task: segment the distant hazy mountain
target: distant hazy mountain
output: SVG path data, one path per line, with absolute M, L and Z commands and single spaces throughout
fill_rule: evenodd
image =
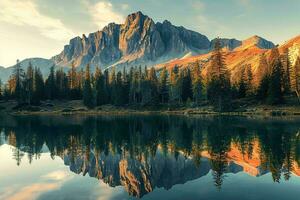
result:
M 37 67 L 40 68 L 41 71 L 44 77 L 45 77 L 49 75 L 50 67 L 56 64 L 51 60 L 42 58 L 28 58 L 30 59 L 26 59 L 20 62 L 22 69 L 26 71 L 27 67 L 29 66 L 29 62 L 31 62 L 33 67 Z M 4 82 L 6 82 L 9 78 L 9 77 L 12 73 L 15 65 L 7 68 L 1 67 L 0 68 L 0 79 Z M 58 66 L 55 67 L 58 68 Z

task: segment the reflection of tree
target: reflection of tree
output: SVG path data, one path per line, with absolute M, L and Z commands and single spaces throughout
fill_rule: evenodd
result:
M 105 177 L 99 172 L 106 169 L 100 169 L 101 159 L 106 156 L 116 157 L 120 156 L 120 159 L 129 160 L 142 170 L 144 174 L 142 181 L 150 179 L 143 187 L 152 188 L 153 180 L 148 177 L 155 176 L 152 172 L 151 160 L 159 154 L 165 157 L 172 157 L 176 161 L 192 159 L 194 165 L 200 170 L 202 165 L 201 160 L 203 153 L 208 152 L 213 177 L 217 188 L 221 188 L 224 181 L 224 175 L 228 170 L 229 161 L 228 153 L 233 145 L 237 147 L 243 158 L 252 159 L 254 144 L 259 143 L 261 166 L 265 170 L 271 172 L 274 181 L 279 182 L 282 172 L 286 181 L 290 178 L 294 162 L 300 163 L 300 137 L 297 133 L 297 125 L 293 126 L 289 123 L 276 123 L 244 121 L 240 119 L 224 117 L 206 118 L 186 118 L 175 116 L 168 116 L 118 117 L 93 117 L 81 118 L 78 123 L 73 123 L 74 119 L 64 122 L 62 118 L 57 119 L 53 118 L 43 120 L 37 117 L 15 118 L 15 125 L 1 127 L 9 144 L 16 147 L 12 155 L 19 165 L 24 155 L 22 152 L 26 152 L 29 162 L 39 157 L 45 143 L 48 147 L 51 157 L 69 155 L 71 163 L 76 163 L 77 159 L 83 159 L 82 169 L 87 169 L 95 165 L 96 177 L 105 178 L 107 182 L 113 182 L 113 186 L 120 183 L 116 180 L 112 181 L 112 177 Z M 167 168 L 163 170 L 164 176 L 172 176 Z
M 218 118 L 216 118 L 213 123 L 212 122 L 208 128 L 207 140 L 208 150 L 208 151 L 211 156 L 211 167 L 216 187 L 220 189 L 223 182 L 224 176 L 228 162 L 227 164 L 226 154 L 230 149 L 231 140 L 230 133 L 230 128 L 226 122 L 226 120 L 224 121 Z

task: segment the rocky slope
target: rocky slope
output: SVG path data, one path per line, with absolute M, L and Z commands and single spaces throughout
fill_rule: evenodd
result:
M 226 65 L 231 75 L 231 80 L 234 82 L 238 81 L 242 70 L 247 66 L 250 66 L 254 77 L 253 81 L 253 85 L 257 85 L 261 77 L 265 70 L 263 68 L 266 66 L 260 66 L 259 61 L 262 54 L 265 54 L 268 61 L 271 52 L 270 48 L 274 47 L 274 44 L 268 41 L 257 36 L 254 36 L 241 42 L 240 46 L 235 47 L 232 51 L 230 48 L 225 48 L 223 51 Z M 175 66 L 183 67 L 187 67 L 191 66 L 195 62 L 199 63 L 203 69 L 203 75 L 205 78 L 206 72 L 206 68 L 208 65 L 211 55 L 210 53 L 206 54 L 193 56 L 186 58 L 181 59 L 177 59 L 161 64 L 155 66 L 159 69 L 165 66 L 169 69 L 171 69 Z M 300 35 L 277 47 L 282 56 L 287 50 L 289 55 L 290 63 L 294 63 L 296 58 L 300 55 Z M 225 42 L 220 40 L 224 47 L 226 47 Z M 232 42 L 228 44 L 231 44 L 231 48 L 233 48 Z
M 88 62 L 93 66 L 107 67 L 113 65 L 123 65 L 128 63 L 135 64 L 157 63 L 180 57 L 190 52 L 193 54 L 206 53 L 210 46 L 210 42 L 207 37 L 196 32 L 188 30 L 183 27 L 179 27 L 172 25 L 169 21 L 165 21 L 162 23 L 155 23 L 151 18 L 139 12 L 128 15 L 123 25 L 111 23 L 102 30 L 92 33 L 87 36 L 83 35 L 82 38 L 78 37 L 71 39 L 69 44 L 65 46 L 63 51 L 58 55 L 53 57 L 52 59 L 56 64 L 64 66 L 70 66 L 73 61 L 76 66 L 85 66 Z

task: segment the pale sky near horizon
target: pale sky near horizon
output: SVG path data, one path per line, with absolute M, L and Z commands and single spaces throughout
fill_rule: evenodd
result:
M 187 28 L 201 33 L 212 39 L 218 36 L 228 38 L 245 39 L 253 35 L 258 35 L 272 41 L 276 44 L 280 44 L 289 39 L 300 34 L 300 0 L 294 0 L 178 0 L 70 0 L 0 0 L 0 66 L 8 67 L 14 65 L 17 59 L 23 59 L 33 57 L 38 57 L 49 58 L 61 52 L 70 39 L 76 36 L 96 31 L 102 28 L 110 22 L 122 23 L 128 14 L 141 10 L 140 11 L 152 18 L 155 22 L 167 19 L 175 25 L 181 25 Z

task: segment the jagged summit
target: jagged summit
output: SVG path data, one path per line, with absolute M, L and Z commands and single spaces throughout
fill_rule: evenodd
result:
M 257 47 L 263 49 L 270 49 L 274 47 L 275 47 L 274 43 L 272 43 L 272 42 L 265 39 L 259 36 L 255 35 L 251 37 L 242 41 L 242 46 L 240 46 L 244 49 L 252 47 Z
M 207 37 L 196 32 L 188 30 L 182 27 L 173 26 L 169 21 L 155 23 L 151 18 L 139 11 L 128 15 L 123 24 L 110 23 L 100 31 L 89 34 L 88 37 L 76 37 L 70 40 L 69 44 L 65 46 L 63 51 L 58 55 L 53 57 L 52 60 L 57 64 L 63 66 L 69 66 L 74 60 L 75 66 L 85 66 L 88 62 L 93 66 L 97 66 L 106 67 L 114 65 L 120 65 L 130 63 L 157 63 L 179 57 L 191 52 L 197 54 L 202 53 L 206 53 L 210 46 L 210 42 Z

